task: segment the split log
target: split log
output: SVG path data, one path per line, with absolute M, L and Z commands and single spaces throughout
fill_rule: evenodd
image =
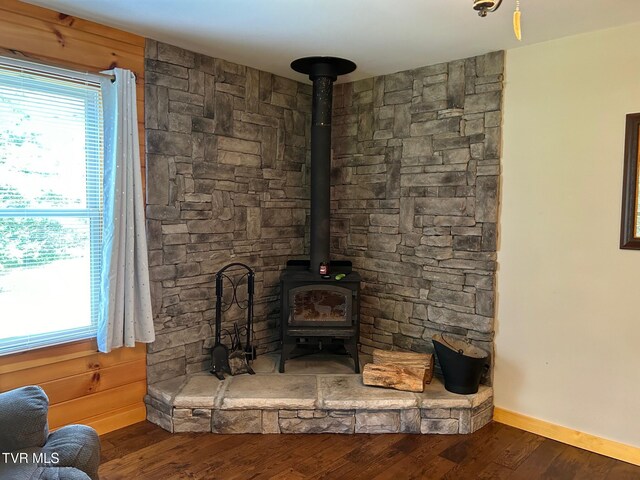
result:
M 425 383 L 430 383 L 433 377 L 434 363 L 434 355 L 414 352 L 389 351 L 377 349 L 373 349 L 373 363 L 378 365 L 385 364 L 389 364 L 407 367 L 417 367 L 426 369 Z
M 424 367 L 412 366 L 401 366 L 389 364 L 374 364 L 370 363 L 365 365 L 362 373 L 363 383 L 366 385 L 383 387 L 412 392 L 423 392 L 425 382 L 426 370 Z

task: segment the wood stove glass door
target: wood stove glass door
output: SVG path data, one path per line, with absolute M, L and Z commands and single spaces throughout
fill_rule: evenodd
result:
M 292 326 L 316 326 L 321 327 L 352 326 L 352 290 L 332 285 L 307 285 L 291 289 L 289 293 L 289 316 L 288 323 Z

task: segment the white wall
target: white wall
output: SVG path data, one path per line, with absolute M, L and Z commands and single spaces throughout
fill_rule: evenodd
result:
M 495 385 L 496 406 L 563 426 L 640 447 L 640 251 L 619 250 L 619 242 L 625 114 L 640 111 L 640 23 L 624 27 L 571 37 L 507 51 L 503 141 L 503 170 L 500 230 Z

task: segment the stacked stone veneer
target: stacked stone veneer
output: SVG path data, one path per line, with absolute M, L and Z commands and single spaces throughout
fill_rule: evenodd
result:
M 342 434 L 365 433 L 369 434 L 392 433 L 441 434 L 466 434 L 475 432 L 491 421 L 493 412 L 491 399 L 474 408 L 400 409 L 377 410 L 357 409 L 335 410 L 318 409 L 312 410 L 280 409 L 276 410 L 259 409 L 239 410 L 222 410 L 206 408 L 172 407 L 152 397 L 147 397 L 148 409 L 152 408 L 149 420 L 172 433 L 187 432 L 208 432 L 224 434 L 235 434 L 256 433 L 271 434 L 337 433 Z M 157 412 L 164 413 L 163 417 L 159 417 Z
M 373 348 L 395 348 L 432 352 L 432 334 L 444 332 L 466 339 L 490 352 L 493 348 L 498 195 L 500 162 L 503 51 L 482 56 L 440 64 L 336 86 L 334 100 L 332 203 L 332 255 L 352 261 L 363 277 L 361 331 L 362 349 L 368 353 Z
M 363 277 L 361 304 L 361 346 L 366 354 L 374 348 L 396 348 L 431 352 L 431 335 L 443 332 L 461 337 L 492 353 L 500 160 L 503 51 L 335 86 L 334 104 L 332 178 L 332 257 L 350 260 Z M 148 349 L 148 382 L 152 383 L 209 369 L 215 304 L 214 275 L 225 264 L 238 260 L 256 268 L 256 342 L 261 353 L 278 348 L 278 279 L 287 259 L 304 256 L 308 242 L 309 181 L 308 168 L 311 86 L 149 40 L 146 50 L 147 211 L 152 291 L 157 339 Z M 224 321 L 242 320 L 244 312 L 237 310 Z
M 212 58 L 154 41 L 148 41 L 146 48 L 145 81 L 145 122 L 146 134 L 148 242 L 156 334 L 156 341 L 148 347 L 148 383 L 209 369 L 215 303 L 214 274 L 223 266 L 233 261 L 244 262 L 256 270 L 255 339 L 261 353 L 277 347 L 278 289 L 279 274 L 287 259 L 304 254 L 309 192 L 307 172 L 311 93 L 310 86 L 243 66 Z M 244 312 L 239 310 L 225 314 L 225 322 L 243 319 Z

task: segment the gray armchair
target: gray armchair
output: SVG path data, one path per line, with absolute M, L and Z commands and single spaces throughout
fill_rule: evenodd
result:
M 49 403 L 45 392 L 38 386 L 27 386 L 0 394 L 0 479 L 23 480 L 98 480 L 98 469 L 100 461 L 100 441 L 94 428 L 82 425 L 73 425 L 62 427 L 49 435 L 47 417 Z

